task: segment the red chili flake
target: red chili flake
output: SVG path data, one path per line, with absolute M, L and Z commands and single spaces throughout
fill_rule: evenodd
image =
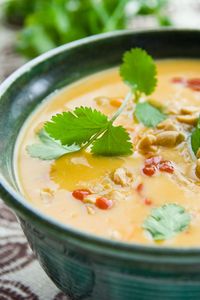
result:
M 145 166 L 142 170 L 145 175 L 149 176 L 153 176 L 154 175 L 156 171 L 156 167 L 153 165 L 149 166 Z
M 76 191 L 75 189 L 72 193 L 73 197 L 79 200 L 83 201 L 85 197 L 91 194 L 91 192 L 87 189 L 77 189 Z
M 139 193 L 141 193 L 144 187 L 143 183 L 142 183 L 138 184 L 138 186 L 136 187 L 136 191 Z
M 100 209 L 106 210 L 107 209 L 111 208 L 113 205 L 113 201 L 108 199 L 105 197 L 99 197 L 101 198 L 97 198 L 96 201 L 95 205 Z
M 158 169 L 162 172 L 173 173 L 174 171 L 174 167 L 171 161 L 165 160 L 164 160 L 160 162 L 158 166 Z
M 145 198 L 144 200 L 144 204 L 148 206 L 152 205 L 152 201 L 148 198 Z
M 193 79 L 189 79 L 187 80 L 188 84 L 200 85 L 200 78 L 191 78 Z
M 192 89 L 196 91 L 200 91 L 200 78 L 191 78 L 193 79 L 188 79 L 187 82 L 187 86 Z
M 200 91 L 200 78 L 192 78 L 187 80 L 183 78 L 179 77 L 175 77 L 174 79 L 173 77 L 171 81 L 174 83 L 182 84 L 191 89 L 196 91 Z
M 179 84 L 185 84 L 186 82 L 184 78 L 179 77 L 176 77 L 172 78 L 171 82 L 174 83 L 179 83 L 177 84 L 181 83 Z
M 161 156 L 152 156 L 154 157 L 147 158 L 145 161 L 145 166 L 152 166 L 152 165 L 156 166 L 160 163 L 162 159 Z

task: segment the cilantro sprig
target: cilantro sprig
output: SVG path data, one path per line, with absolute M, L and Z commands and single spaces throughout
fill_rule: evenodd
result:
M 149 95 L 153 92 L 155 88 L 157 83 L 157 79 L 156 74 L 157 76 L 156 66 L 154 62 L 152 57 L 144 50 L 139 48 L 134 48 L 124 54 L 123 59 L 123 63 L 120 68 L 120 74 L 126 84 L 127 82 L 135 96 L 135 101 L 139 101 L 139 98 L 142 94 Z
M 154 240 L 164 240 L 169 239 L 173 237 L 179 233 L 187 229 L 189 225 L 191 218 L 189 214 L 185 210 L 182 206 L 176 204 L 170 203 L 172 204 L 166 204 L 160 207 L 153 209 L 151 215 L 147 217 L 147 218 L 143 224 L 143 229 L 147 230 L 152 236 Z
M 120 68 L 120 73 L 123 80 L 130 86 L 130 90 L 123 102 L 121 106 L 116 112 L 113 117 L 109 120 L 107 116 L 96 110 L 88 107 L 77 107 L 71 112 L 63 112 L 52 117 L 51 120 L 45 123 L 42 133 L 39 133 L 38 136 L 40 143 L 28 146 L 26 151 L 33 157 L 37 157 L 41 159 L 55 159 L 67 153 L 78 151 L 84 149 L 89 148 L 93 154 L 106 156 L 129 155 L 132 153 L 132 145 L 130 141 L 130 137 L 126 130 L 121 126 L 114 126 L 113 123 L 117 117 L 121 114 L 132 97 L 136 103 L 136 107 L 135 114 L 136 118 L 146 126 L 153 127 L 163 120 L 165 117 L 159 110 L 146 102 L 140 103 L 141 97 L 150 95 L 154 91 L 157 82 L 156 73 L 156 66 L 151 56 L 146 53 L 146 51 L 139 48 L 136 48 L 126 52 L 123 58 L 123 62 Z
M 65 154 L 79 151 L 79 150 L 88 148 L 90 145 L 92 154 L 107 156 L 129 155 L 132 154 L 132 144 L 130 141 L 130 136 L 122 126 L 114 126 L 113 123 L 122 111 L 132 96 L 128 94 L 122 105 L 112 118 L 110 121 L 107 116 L 96 110 L 89 107 L 78 107 L 72 112 L 63 112 L 52 117 L 50 121 L 46 122 L 42 131 L 38 133 L 39 143 L 27 146 L 27 152 L 33 157 L 48 160 L 56 159 Z
M 132 153 L 132 145 L 130 141 L 130 137 L 126 131 L 122 126 L 113 126 L 113 123 L 116 117 L 115 116 L 110 120 L 103 114 L 96 110 L 92 110 L 91 108 L 87 107 L 80 107 L 71 112 L 66 112 L 57 115 L 52 118 L 51 121 L 45 124 L 45 129 L 48 134 L 53 138 L 60 140 L 62 144 L 71 146 L 75 143 L 81 147 L 79 148 L 86 148 L 92 145 L 92 153 L 98 155 L 110 156 L 123 155 L 128 155 Z M 128 97 L 127 101 L 130 99 Z
M 147 127 L 155 127 L 159 123 L 163 121 L 166 117 L 160 110 L 149 103 L 147 101 L 140 103 L 141 98 L 142 99 L 143 95 L 148 96 L 153 93 L 156 87 L 157 83 L 157 72 L 155 63 L 153 59 L 146 51 L 139 48 L 134 48 L 124 54 L 123 63 L 120 68 L 120 74 L 126 84 L 127 83 L 129 85 L 134 95 L 134 99 L 136 106 L 134 114 L 137 120 L 142 123 Z

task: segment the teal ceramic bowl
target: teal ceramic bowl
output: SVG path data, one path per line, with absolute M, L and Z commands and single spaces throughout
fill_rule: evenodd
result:
M 0 88 L 0 192 L 3 199 L 16 213 L 30 245 L 47 274 L 62 291 L 72 299 L 101 300 L 195 300 L 200 299 L 200 248 L 164 248 L 143 246 L 134 244 L 127 244 L 90 235 L 66 226 L 42 214 L 22 197 L 17 187 L 13 167 L 13 152 L 17 136 L 23 124 L 31 112 L 39 105 L 41 101 L 55 90 L 67 85 L 89 74 L 115 66 L 119 64 L 124 51 L 136 46 L 144 48 L 156 58 L 200 58 L 200 31 L 190 30 L 167 30 L 142 32 L 124 31 L 87 38 L 58 48 L 45 54 L 25 65 L 5 81 Z

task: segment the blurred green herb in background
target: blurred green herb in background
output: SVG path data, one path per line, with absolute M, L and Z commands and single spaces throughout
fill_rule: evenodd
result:
M 168 1 L 166 0 L 36 0 L 32 1 L 28 0 L 10 0 L 5 7 L 5 18 L 8 23 L 21 27 L 17 45 L 17 49 L 26 57 L 31 58 L 62 44 L 91 35 L 115 30 L 127 28 L 135 15 L 154 15 L 160 25 L 165 26 L 170 25 L 170 21 L 164 11 Z

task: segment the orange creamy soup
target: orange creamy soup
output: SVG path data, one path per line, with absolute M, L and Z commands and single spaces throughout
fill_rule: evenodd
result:
M 129 88 L 122 82 L 117 68 L 95 74 L 75 83 L 60 91 L 56 92 L 38 108 L 28 120 L 23 129 L 19 138 L 16 157 L 16 171 L 21 192 L 30 203 L 46 214 L 58 220 L 63 223 L 92 234 L 131 243 L 150 244 L 170 246 L 200 246 L 200 162 L 192 152 L 190 144 L 190 135 L 196 126 L 199 115 L 200 103 L 200 60 L 165 60 L 156 62 L 158 77 L 158 83 L 155 91 L 148 100 L 155 108 L 162 108 L 167 118 L 152 128 L 147 127 L 134 117 L 132 111 L 135 107 L 130 103 L 114 123 L 122 125 L 128 131 L 133 147 L 133 154 L 128 156 L 119 156 L 109 157 L 93 155 L 89 150 L 64 155 L 58 159 L 46 161 L 31 157 L 26 150 L 27 145 L 37 142 L 36 134 L 46 121 L 50 120 L 53 115 L 82 106 L 92 107 L 111 117 L 118 108 Z M 188 226 L 166 239 L 154 239 L 149 231 L 143 225 L 154 209 L 170 203 L 182 207 L 190 218 Z M 170 224 L 170 212 L 165 217 Z

